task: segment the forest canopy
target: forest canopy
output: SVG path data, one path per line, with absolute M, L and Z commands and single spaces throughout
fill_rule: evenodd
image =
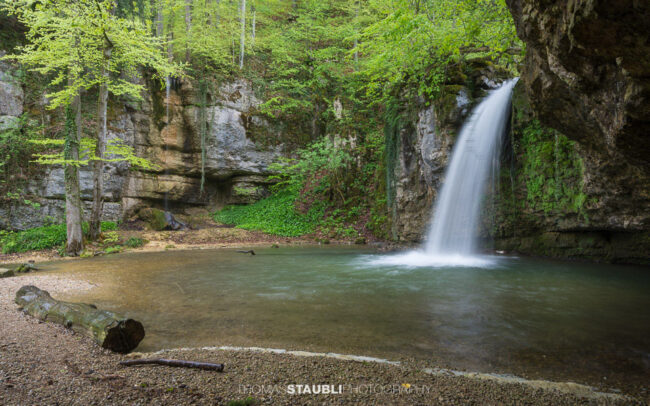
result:
M 516 36 L 512 18 L 503 0 L 36 0 L 0 0 L 1 20 L 24 26 L 24 36 L 5 42 L 6 59 L 20 64 L 26 86 L 35 96 L 45 88 L 47 104 L 65 125 L 39 126 L 25 117 L 23 126 L 0 132 L 0 166 L 3 194 L 20 197 L 14 151 L 20 151 L 20 162 L 30 162 L 36 152 L 41 163 L 64 164 L 71 167 L 92 166 L 95 172 L 93 216 L 90 223 L 92 238 L 99 237 L 101 202 L 101 163 L 116 159 L 115 148 L 106 143 L 106 122 L 108 99 L 128 103 L 140 98 L 146 83 L 161 87 L 175 80 L 193 81 L 200 94 L 198 103 L 203 119 L 209 94 L 226 81 L 241 78 L 248 79 L 262 102 L 255 113 L 280 126 L 279 139 L 261 140 L 265 143 L 282 143 L 294 151 L 296 160 L 278 164 L 280 184 L 291 185 L 277 201 L 307 207 L 311 221 L 305 229 L 319 228 L 314 224 L 330 219 L 327 227 L 342 229 L 365 218 L 363 227 L 381 231 L 387 216 L 387 193 L 386 174 L 389 170 L 390 139 L 383 134 L 399 113 L 398 102 L 405 92 L 428 103 L 438 98 L 442 86 L 465 59 L 482 58 L 514 75 L 523 48 Z M 124 145 L 122 159 L 148 171 L 156 168 L 144 157 L 137 157 Z M 98 94 L 97 108 L 82 112 L 87 104 L 84 94 Z M 199 129 L 202 151 L 208 129 L 203 123 Z M 205 181 L 203 152 L 201 167 L 201 191 Z M 321 166 L 300 164 L 300 159 L 317 161 Z M 316 210 L 309 202 L 323 202 Z

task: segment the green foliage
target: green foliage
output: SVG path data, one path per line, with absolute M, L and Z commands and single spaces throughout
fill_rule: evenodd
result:
M 27 44 L 16 48 L 16 53 L 4 57 L 18 62 L 43 75 L 51 75 L 52 79 L 49 84 L 52 91 L 48 96 L 51 108 L 66 105 L 83 89 L 88 89 L 101 84 L 106 84 L 113 95 L 125 95 L 139 100 L 144 86 L 131 79 L 139 75 L 138 68 L 145 67 L 152 69 L 159 79 L 180 73 L 180 66 L 168 62 L 159 50 L 161 46 L 160 40 L 150 35 L 147 23 L 137 18 L 123 18 L 112 12 L 113 3 L 108 1 L 83 0 L 72 2 L 61 0 L 51 0 L 47 4 L 33 3 L 29 0 L 20 0 L 0 3 L 0 9 L 14 16 L 29 29 L 26 34 Z M 100 72 L 106 65 L 103 61 L 104 41 L 110 41 L 113 45 L 111 64 L 107 66 L 111 74 L 105 77 Z
M 123 247 L 120 245 L 115 245 L 104 248 L 104 252 L 105 254 L 109 254 L 118 253 L 123 251 Z
M 131 237 L 125 241 L 124 245 L 130 248 L 137 248 L 145 245 L 147 241 L 143 239 L 138 237 Z
M 298 151 L 299 159 L 283 159 L 281 163 L 272 165 L 270 169 L 280 173 L 270 178 L 279 181 L 275 188 L 282 189 L 287 189 L 294 193 L 298 192 L 303 188 L 303 194 L 318 194 L 326 192 L 345 202 L 343 193 L 344 181 L 346 170 L 352 160 L 352 155 L 346 150 L 343 140 L 337 139 L 338 145 L 328 137 L 315 142 L 308 148 Z
M 272 169 L 278 173 L 270 178 L 278 182 L 273 188 L 275 192 L 272 196 L 248 206 L 230 206 L 215 214 L 215 220 L 229 224 L 234 224 L 241 228 L 259 230 L 283 236 L 298 236 L 315 232 L 319 232 L 332 238 L 343 238 L 352 239 L 358 237 L 361 230 L 368 227 L 378 232 L 385 222 L 385 200 L 377 196 L 377 189 L 373 181 L 383 168 L 380 164 L 383 151 L 380 133 L 367 136 L 366 142 L 356 146 L 342 140 L 325 138 L 297 152 L 297 159 L 286 159 L 274 165 Z
M 479 54 L 492 56 L 503 65 L 512 65 L 513 58 L 508 48 L 519 46 L 513 22 L 504 0 L 426 0 L 422 1 L 400 0 L 388 2 L 381 0 L 370 0 L 369 5 L 372 14 L 379 16 L 375 22 L 369 25 L 362 31 L 360 51 L 365 56 L 360 73 L 367 78 L 366 91 L 379 100 L 386 101 L 392 90 L 406 83 L 418 88 L 420 94 L 429 97 L 435 96 L 445 77 L 446 66 L 455 63 L 468 56 L 467 51 L 480 48 Z
M 521 140 L 521 152 L 524 160 L 522 166 L 522 174 L 525 180 L 527 192 L 527 201 L 530 206 L 542 210 L 546 213 L 571 212 L 580 213 L 588 197 L 582 192 L 582 176 L 583 170 L 582 161 L 575 151 L 575 143 L 555 131 L 542 127 L 538 120 L 533 120 L 523 131 L 523 136 Z
M 66 240 L 66 228 L 65 224 L 52 225 L 34 228 L 28 230 L 16 232 L 3 232 L 0 236 L 0 248 L 3 254 L 7 254 L 39 250 L 50 249 L 64 245 Z M 102 230 L 111 231 L 117 229 L 117 224 L 113 222 L 102 222 Z M 87 231 L 87 224 L 84 224 L 84 231 Z
M 104 233 L 103 232 L 102 240 L 102 244 L 105 245 L 115 245 L 119 240 L 119 234 L 115 231 L 108 231 Z
M 227 405 L 230 406 L 250 406 L 258 404 L 257 400 L 251 397 L 247 397 L 247 398 L 239 400 L 233 400 L 229 401 Z
M 35 152 L 39 150 L 39 146 L 31 143 L 30 141 L 40 138 L 40 132 L 41 128 L 37 125 L 24 114 L 14 124 L 3 130 L 0 130 L 0 200 L 3 198 L 2 193 L 7 198 L 14 199 L 11 194 L 20 194 L 20 187 L 28 180 L 30 165 L 31 155 Z
M 209 119 L 205 107 L 215 102 L 219 81 L 242 77 L 250 79 L 262 104 L 243 119 L 246 126 L 255 124 L 249 117 L 264 115 L 276 131 L 266 131 L 254 140 L 266 143 L 281 142 L 291 151 L 309 145 L 297 151 L 294 159 L 279 163 L 273 169 L 279 172 L 274 195 L 249 207 L 229 207 L 215 215 L 220 221 L 283 235 L 298 235 L 313 232 L 348 238 L 367 231 L 386 237 L 395 190 L 393 178 L 400 132 L 414 119 L 398 100 L 438 97 L 450 71 L 466 59 L 487 56 L 502 66 L 511 68 L 516 61 L 509 49 L 520 47 L 504 0 L 352 0 L 248 1 L 244 34 L 246 63 L 240 71 L 238 62 L 241 28 L 238 1 L 118 0 L 113 11 L 109 1 L 84 0 L 76 2 L 53 0 L 45 6 L 24 7 L 30 0 L 1 3 L 28 27 L 27 42 L 12 58 L 48 78 L 52 107 L 68 103 L 79 91 L 107 84 L 110 91 L 127 99 L 139 98 L 143 81 L 134 80 L 141 66 L 153 71 L 156 78 L 181 75 L 181 67 L 198 81 L 198 130 L 201 142 L 201 193 L 205 179 L 205 148 Z M 80 162 L 73 162 L 61 153 L 62 141 L 41 138 L 30 147 L 45 149 L 35 156 L 38 163 L 84 165 L 96 160 L 93 140 L 82 139 Z M 132 149 L 118 140 L 107 146 L 107 161 L 124 160 L 146 171 L 160 169 L 135 156 Z M 106 36 L 114 45 L 108 80 L 99 75 Z M 235 189 L 236 194 L 249 195 L 251 191 Z M 172 61 L 184 61 L 182 67 Z
M 296 208 L 295 204 L 298 194 L 285 190 L 253 204 L 244 206 L 229 206 L 215 214 L 215 221 L 227 224 L 234 224 L 243 229 L 264 231 L 271 234 L 283 236 L 299 236 L 313 232 L 324 212 L 314 205 L 306 214 L 300 213 Z
M 48 138 L 31 140 L 31 143 L 44 148 L 48 148 L 48 153 L 34 153 L 35 161 L 40 164 L 51 165 L 68 165 L 83 166 L 91 164 L 94 161 L 100 160 L 96 154 L 96 140 L 85 137 L 81 139 L 79 160 L 71 160 L 65 158 L 65 145 L 66 141 L 62 139 L 52 139 Z M 149 161 L 148 159 L 136 156 L 133 148 L 119 138 L 114 138 L 107 141 L 103 162 L 128 162 L 133 169 L 148 170 L 160 170 L 159 166 Z M 58 152 L 55 148 L 61 148 Z

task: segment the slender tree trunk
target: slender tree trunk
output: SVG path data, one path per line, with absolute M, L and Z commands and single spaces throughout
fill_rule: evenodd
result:
M 174 38 L 173 33 L 173 27 L 174 13 L 173 8 L 170 12 L 170 14 L 168 24 L 168 35 L 167 33 L 168 39 L 168 47 L 167 49 L 168 59 L 170 62 L 173 61 L 173 42 Z
M 159 0 L 157 4 L 156 25 L 156 35 L 158 38 L 162 38 L 164 34 L 163 11 L 163 5 L 161 0 Z
M 209 0 L 204 0 L 205 20 L 205 27 L 208 28 L 212 26 L 212 10 L 210 10 Z
M 253 47 L 255 43 L 256 29 L 256 9 L 254 4 L 251 4 L 252 19 L 252 23 L 251 30 L 252 28 L 251 35 L 251 47 Z
M 89 239 L 94 240 L 99 238 L 101 231 L 101 217 L 103 210 L 103 178 L 104 156 L 107 128 L 107 109 L 108 93 L 109 67 L 113 45 L 106 35 L 104 37 L 103 62 L 101 70 L 102 80 L 99 91 L 98 110 L 98 126 L 96 152 L 96 160 L 94 161 L 93 180 L 93 203 L 91 217 L 89 227 Z
M 186 62 L 190 62 L 190 45 L 189 47 L 190 42 L 192 18 L 192 0 L 185 0 L 185 15 L 186 37 L 186 59 L 185 57 Z
M 240 44 L 240 48 L 239 69 L 243 69 L 244 62 L 245 42 L 245 20 L 246 4 L 246 0 L 240 0 L 240 19 L 241 25 Z
M 216 0 L 215 23 L 214 21 L 215 27 L 216 28 L 218 28 L 220 21 L 220 0 Z
M 75 162 L 65 164 L 64 174 L 66 205 L 66 229 L 67 233 L 66 250 L 66 255 L 76 256 L 80 255 L 83 250 L 82 213 L 82 208 L 80 196 L 79 175 L 78 167 L 75 163 L 79 161 L 79 151 L 81 128 L 81 110 L 80 95 L 78 94 L 73 100 L 71 105 L 66 109 L 65 140 L 64 156 L 65 160 Z
M 354 54 L 355 70 L 358 63 L 358 22 L 360 3 L 359 5 L 359 0 L 356 1 L 355 20 L 355 28 L 354 49 Z

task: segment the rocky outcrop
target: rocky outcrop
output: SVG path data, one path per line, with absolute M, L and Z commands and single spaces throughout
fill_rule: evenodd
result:
M 11 66 L 5 61 L 0 60 L 0 132 L 18 125 L 19 118 L 23 113 L 23 105 L 24 95 L 22 87 Z M 0 57 L 5 55 L 5 51 L 0 51 Z
M 449 80 L 443 85 L 439 96 L 428 106 L 422 98 L 401 97 L 403 104 L 392 119 L 393 123 L 387 135 L 388 153 L 394 155 L 390 158 L 388 188 L 392 222 L 391 238 L 408 243 L 421 241 L 432 218 L 432 207 L 444 179 L 444 175 L 451 151 L 461 126 L 475 104 L 483 98 L 488 90 L 498 87 L 501 82 L 509 77 L 508 73 L 493 66 L 489 59 L 468 59 L 464 65 L 458 67 L 458 71 L 449 73 Z
M 284 153 L 281 144 L 260 146 L 250 138 L 249 128 L 254 125 L 256 132 L 264 131 L 267 138 L 276 136 L 271 126 L 253 112 L 260 103 L 247 81 L 239 80 L 219 85 L 212 83 L 213 90 L 207 94 L 208 105 L 202 107 L 197 90 L 190 81 L 174 82 L 168 94 L 156 83 L 151 82 L 140 103 L 114 103 L 109 114 L 108 139 L 118 138 L 134 148 L 136 156 L 146 158 L 154 164 L 155 169 L 135 170 L 126 162 L 109 162 L 104 167 L 104 219 L 116 221 L 130 216 L 142 207 L 169 207 L 175 210 L 194 205 L 222 206 L 226 204 L 249 203 L 268 195 L 268 166 Z M 0 228 L 13 229 L 25 229 L 51 222 L 61 222 L 64 217 L 64 192 L 63 171 L 62 167 L 45 167 L 29 181 L 25 191 L 33 204 L 25 204 L 21 201 L 7 202 L 0 207 Z M 0 76 L 0 92 L 5 88 L 10 96 L 0 98 L 0 124 L 4 117 L 17 117 L 11 114 L 22 114 L 22 88 L 13 81 L 9 81 L 11 68 L 6 65 Z M 81 167 L 80 174 L 82 200 L 88 214 L 92 195 L 92 174 L 89 168 Z M 206 128 L 205 134 L 200 134 L 200 128 Z M 205 174 L 202 187 L 202 167 Z
M 535 221 L 514 226 L 519 231 L 500 241 L 504 247 L 517 249 L 524 252 L 576 257 L 587 256 L 614 261 L 633 262 L 648 261 L 650 222 L 650 136 L 650 39 L 647 28 L 650 24 L 650 6 L 645 2 L 621 0 L 546 1 L 538 0 L 507 0 L 519 35 L 526 43 L 527 49 L 520 82 L 524 87 L 532 111 L 541 124 L 576 142 L 574 148 L 581 165 L 581 192 L 585 199 L 580 216 L 570 210 L 563 213 L 537 213 Z
M 488 198 L 484 210 L 482 234 L 493 240 L 496 249 L 536 255 L 571 258 L 579 258 L 613 262 L 647 263 L 650 250 L 650 233 L 636 223 L 643 215 L 642 211 L 631 211 L 625 205 L 611 206 L 602 203 L 609 197 L 610 201 L 622 198 L 609 196 L 610 189 L 593 189 L 593 182 L 588 182 L 592 169 L 585 164 L 589 156 L 581 145 L 558 131 L 540 124 L 529 103 L 521 83 L 514 88 L 513 101 L 512 129 L 507 139 L 498 186 Z M 627 229 L 621 228 L 617 224 L 622 222 L 628 225 Z
M 632 165 L 650 172 L 650 156 L 646 152 L 650 142 L 650 36 L 647 31 L 650 24 L 650 6 L 647 2 L 631 0 L 582 0 L 574 1 L 508 0 L 519 35 L 528 45 L 522 77 L 534 109 L 544 123 L 559 130 L 595 153 L 621 156 Z

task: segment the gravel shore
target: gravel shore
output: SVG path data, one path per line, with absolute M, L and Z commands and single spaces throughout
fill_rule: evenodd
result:
M 226 405 L 249 398 L 256 404 L 283 405 L 318 404 L 400 405 L 467 404 L 485 405 L 522 404 L 538 405 L 619 404 L 644 403 L 619 396 L 612 397 L 568 389 L 553 385 L 536 385 L 466 376 L 432 375 L 415 366 L 345 360 L 321 356 L 304 356 L 282 353 L 242 350 L 204 349 L 187 349 L 167 350 L 160 354 L 143 354 L 119 355 L 100 348 L 89 339 L 57 325 L 41 322 L 18 311 L 13 301 L 15 293 L 21 286 L 31 284 L 48 291 L 54 296 L 69 289 L 93 289 L 90 284 L 53 275 L 30 274 L 0 280 L 0 405 L 56 404 L 67 405 L 140 405 L 170 405 L 193 404 Z M 225 363 L 225 369 L 222 373 L 207 371 L 159 366 L 121 367 L 117 362 L 127 358 L 151 356 L 199 361 Z M 296 385 L 331 385 L 336 394 L 291 394 L 290 384 L 295 392 L 305 389 Z

